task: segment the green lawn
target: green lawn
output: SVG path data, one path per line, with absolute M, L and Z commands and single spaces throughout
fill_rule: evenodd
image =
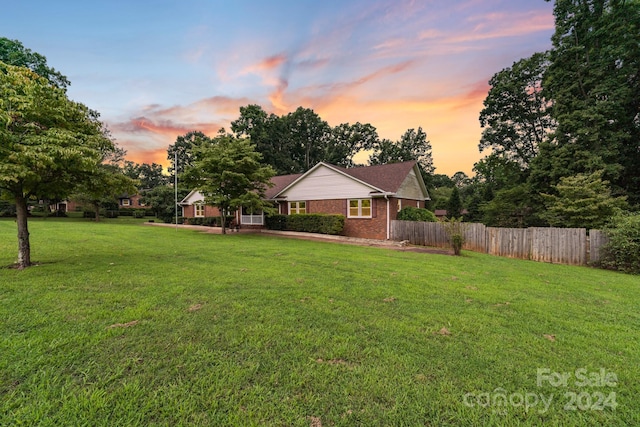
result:
M 521 261 L 466 252 L 456 257 L 243 234 L 217 235 L 141 225 L 136 220 L 100 222 L 50 218 L 31 221 L 32 259 L 40 265 L 22 271 L 0 268 L 0 425 L 52 425 L 123 426 L 144 425 L 405 426 L 426 425 L 640 425 L 640 277 L 592 269 Z M 0 266 L 11 265 L 17 257 L 16 223 L 3 219 L 0 223 Z M 552 386 L 562 373 L 570 374 L 565 386 Z M 541 399 L 552 400 L 547 409 Z

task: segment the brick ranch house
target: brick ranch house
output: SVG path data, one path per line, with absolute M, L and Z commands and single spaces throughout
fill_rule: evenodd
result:
M 407 206 L 424 208 L 429 196 L 416 161 L 350 168 L 345 168 L 321 162 L 305 173 L 299 174 L 276 176 L 271 179 L 273 186 L 266 191 L 266 199 L 274 203 L 280 214 L 341 214 L 345 216 L 345 226 L 343 234 L 350 237 L 377 239 L 389 239 L 391 222 L 397 218 L 397 214 L 400 209 Z M 203 203 L 204 197 L 199 192 L 194 190 L 181 201 L 184 218 L 220 216 L 218 209 Z M 252 213 L 244 210 L 236 212 L 235 223 L 243 227 L 261 228 L 265 224 L 262 212 Z
M 141 202 L 142 194 L 136 194 L 131 195 L 127 194 L 121 194 L 117 196 L 119 209 L 143 209 L 151 207 Z M 81 211 L 84 206 L 83 204 L 76 201 L 68 199 L 51 205 L 50 206 L 51 211 L 67 212 Z

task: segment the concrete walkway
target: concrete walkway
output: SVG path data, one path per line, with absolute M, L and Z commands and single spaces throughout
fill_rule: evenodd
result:
M 330 235 L 314 233 L 287 231 L 281 231 L 262 229 L 245 229 L 241 228 L 237 231 L 234 229 L 227 229 L 227 234 L 232 234 L 237 232 L 244 233 L 262 234 L 311 240 L 323 240 L 360 245 L 379 246 L 395 246 L 400 247 L 405 246 L 400 242 L 385 240 L 379 240 L 359 238 L 335 235 Z M 175 224 L 145 222 L 144 225 L 167 227 L 171 228 L 196 230 L 212 234 L 222 234 L 222 227 L 214 227 L 195 225 L 188 225 L 180 224 L 176 226 Z
M 421 246 L 408 245 L 404 242 L 400 242 L 388 240 L 381 240 L 358 238 L 343 236 L 321 234 L 289 231 L 281 231 L 261 229 L 241 229 L 238 232 L 248 234 L 258 234 L 317 241 L 323 241 L 363 246 L 367 246 L 385 248 L 404 251 L 445 254 L 450 254 L 450 251 L 438 248 L 432 248 Z M 221 234 L 223 230 L 219 227 L 215 227 L 178 224 L 154 223 L 145 222 L 144 225 L 167 227 L 182 229 L 198 230 L 205 233 L 216 234 Z M 231 234 L 237 233 L 235 230 L 228 229 L 226 233 Z
M 175 224 L 161 223 L 149 222 L 145 222 L 144 225 L 166 227 L 170 228 L 198 230 L 199 231 L 212 234 L 222 234 L 222 227 L 215 227 L 196 225 Z M 237 231 L 234 229 L 227 228 L 227 233 L 229 234 L 238 232 L 243 233 L 260 233 L 260 230 L 245 229 L 241 229 Z

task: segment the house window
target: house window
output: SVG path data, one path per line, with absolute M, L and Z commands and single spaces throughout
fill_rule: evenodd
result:
M 243 207 L 241 215 L 241 224 L 248 225 L 263 225 L 263 214 L 262 210 L 256 210 L 249 208 Z
M 122 206 L 129 206 L 130 204 L 130 200 L 128 199 L 122 199 Z
M 292 214 L 306 214 L 306 202 L 304 201 L 298 201 L 296 202 L 289 202 L 289 213 Z
M 349 202 L 348 218 L 372 218 L 371 203 L 371 199 L 350 199 Z
M 199 203 L 194 204 L 194 216 L 197 217 L 204 217 L 205 213 L 205 206 L 203 203 L 199 202 Z

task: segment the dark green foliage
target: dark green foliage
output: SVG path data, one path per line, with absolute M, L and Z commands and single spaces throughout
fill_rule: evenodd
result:
M 294 112 L 281 116 L 266 113 L 261 106 L 254 104 L 240 107 L 240 117 L 231 123 L 231 129 L 237 137 L 248 137 L 262 155 L 264 163 L 272 166 L 278 174 L 303 173 L 321 161 L 345 167 L 355 166 L 353 158 L 359 151 L 373 148 L 378 142 L 378 133 L 373 125 L 357 123 L 353 124 L 344 123 L 333 128 L 311 109 L 299 107 Z
M 427 139 L 427 135 L 420 126 L 418 129 L 408 129 L 401 137 L 399 141 L 394 142 L 387 139 L 383 139 L 374 144 L 372 153 L 369 158 L 369 164 L 376 165 L 415 160 L 418 164 L 423 179 L 428 187 L 432 187 L 431 180 L 431 176 L 435 169 L 433 165 L 431 143 Z
M 354 124 L 344 123 L 332 128 L 331 139 L 327 152 L 329 162 L 339 166 L 348 167 L 357 166 L 353 158 L 356 154 L 363 150 L 371 150 L 379 140 L 376 128 L 370 124 L 362 124 L 358 122 Z
M 133 211 L 133 217 L 136 218 L 144 218 L 145 214 L 145 210 L 144 210 L 137 209 Z
M 265 218 L 265 225 L 267 229 L 274 230 L 278 230 L 282 231 L 287 229 L 287 221 L 288 215 L 274 214 L 272 215 L 267 215 Z
M 152 189 L 143 193 L 142 202 L 151 206 L 150 213 L 166 223 L 173 223 L 175 220 L 175 192 L 173 187 L 168 185 L 164 185 Z M 186 189 L 179 188 L 178 195 L 178 201 L 181 201 L 190 191 Z M 148 211 L 146 215 L 150 215 Z
M 264 194 L 275 172 L 271 166 L 266 166 L 261 163 L 262 157 L 250 140 L 236 138 L 222 130 L 215 138 L 202 141 L 193 151 L 192 166 L 186 168 L 182 178 L 187 185 L 198 190 L 204 197 L 204 202 L 218 208 L 224 217 L 242 207 L 254 210 L 268 210 L 272 207 L 265 200 Z M 222 233 L 226 234 L 226 221 L 222 221 Z
M 431 183 L 434 188 L 438 188 L 443 187 L 451 188 L 456 185 L 455 184 L 451 178 L 447 175 L 445 174 L 434 174 L 431 178 Z
M 447 216 L 450 218 L 457 218 L 461 216 L 462 210 L 463 208 L 458 187 L 454 186 L 446 206 L 447 206 Z
M 491 88 L 484 102 L 484 108 L 480 114 L 480 124 L 484 128 L 479 146 L 480 152 L 490 148 L 495 156 L 514 162 L 524 169 L 528 168 L 530 161 L 537 155 L 539 144 L 546 139 L 547 133 L 555 126 L 549 112 L 549 103 L 541 88 L 543 76 L 549 64 L 547 53 L 535 53 L 532 57 L 523 59 L 494 75 L 489 82 Z
M 438 221 L 435 215 L 432 211 L 426 209 L 413 207 L 403 207 L 398 213 L 397 220 L 410 221 L 434 222 Z
M 8 202 L 0 199 L 0 217 L 12 217 L 16 215 L 16 212 L 15 205 Z
M 292 149 L 292 142 L 286 137 L 288 129 L 284 122 L 284 117 L 280 117 L 273 114 L 267 114 L 260 105 L 252 104 L 240 108 L 240 117 L 231 123 L 231 129 L 237 137 L 248 137 L 255 146 L 257 151 L 262 154 L 263 163 L 270 165 L 275 169 L 277 174 L 287 174 L 298 171 L 301 168 L 294 162 L 290 153 Z
M 107 218 L 116 218 L 120 215 L 120 211 L 118 210 L 106 209 L 100 209 L 99 212 L 99 216 Z M 97 218 L 95 210 L 87 209 L 83 211 L 83 218 L 89 218 L 93 219 Z M 125 215 L 131 216 L 131 214 L 127 214 Z
M 506 225 L 514 220 L 530 226 L 544 216 L 548 222 L 557 223 L 557 215 L 544 214 L 540 193 L 554 197 L 560 196 L 557 187 L 563 178 L 603 171 L 602 179 L 611 182 L 611 194 L 626 196 L 632 206 L 640 204 L 640 81 L 640 3 L 636 0 L 556 0 L 554 6 L 555 32 L 552 38 L 553 47 L 549 52 L 536 54 L 520 61 L 494 75 L 490 82 L 491 88 L 479 118 L 484 130 L 479 149 L 490 148 L 493 152 L 474 167 L 480 183 L 487 184 L 484 210 L 490 225 Z M 611 215 L 603 214 L 597 221 L 604 222 Z
M 592 174 L 578 174 L 574 176 L 562 178 L 555 188 L 557 195 L 542 194 L 547 209 L 541 213 L 541 217 L 548 221 L 551 226 L 558 227 L 581 228 L 595 229 L 603 227 L 614 215 L 620 213 L 622 209 L 627 208 L 626 197 L 613 197 L 608 182 L 602 179 L 603 171 L 599 171 Z
M 480 206 L 480 210 L 483 215 L 483 223 L 489 226 L 522 228 L 531 226 L 542 225 L 536 214 L 534 207 L 542 204 L 542 201 L 537 199 L 534 192 L 525 183 L 514 187 L 504 189 L 497 192 L 492 200 Z
M 148 190 L 159 186 L 168 184 L 169 177 L 163 174 L 163 169 L 162 165 L 156 163 L 148 164 L 144 163 L 140 164 L 130 161 L 125 161 L 123 169 L 124 175 L 136 181 L 137 188 L 141 190 Z
M 168 171 L 171 175 L 169 179 L 170 183 L 174 183 L 175 178 L 174 173 L 176 167 L 175 163 L 176 159 L 176 151 L 177 153 L 177 168 L 179 177 L 188 167 L 192 166 L 193 158 L 193 150 L 203 142 L 208 140 L 208 137 L 203 133 L 199 131 L 192 131 L 184 135 L 178 136 L 175 143 L 169 146 L 167 153 L 167 158 L 170 163 Z
M 599 264 L 603 268 L 622 271 L 627 273 L 640 274 L 640 214 L 624 215 L 615 217 L 611 222 L 609 227 L 605 230 L 610 240 L 603 248 L 603 256 Z
M 293 231 L 315 233 L 335 235 L 341 234 L 344 228 L 345 217 L 341 215 L 311 214 L 295 214 L 293 215 L 271 215 L 267 217 L 266 223 L 267 229 Z
M 556 29 L 552 38 L 553 48 L 550 53 L 550 65 L 545 75 L 543 85 L 553 101 L 552 115 L 558 126 L 550 146 L 545 154 L 549 159 L 540 175 L 543 179 L 556 178 L 550 185 L 558 183 L 560 177 L 605 170 L 604 179 L 625 190 L 632 203 L 637 203 L 640 196 L 640 182 L 637 171 L 640 167 L 640 123 L 638 119 L 640 111 L 640 4 L 636 1 L 604 0 L 557 0 L 554 7 Z
M 215 217 L 208 217 L 188 218 L 184 218 L 183 222 L 188 225 L 199 225 L 211 227 L 220 227 L 222 223 L 222 219 L 219 215 Z M 234 218 L 227 217 L 225 226 L 229 228 Z

